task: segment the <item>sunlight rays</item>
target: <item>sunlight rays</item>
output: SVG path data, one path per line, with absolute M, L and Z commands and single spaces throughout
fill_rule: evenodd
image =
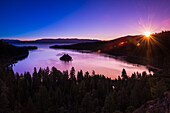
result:
M 147 31 L 144 33 L 146 37 L 149 37 L 151 34 L 151 32 Z
M 165 50 L 165 48 L 161 42 L 160 43 L 158 38 L 153 35 L 155 34 L 151 34 L 149 31 L 145 31 L 147 32 L 144 32 L 144 34 L 137 43 L 136 47 L 137 46 L 143 46 L 140 48 L 145 48 L 146 50 L 145 49 L 146 53 L 146 57 L 149 58 L 154 55 L 155 51 L 156 53 L 157 48 L 160 48 L 161 50 Z

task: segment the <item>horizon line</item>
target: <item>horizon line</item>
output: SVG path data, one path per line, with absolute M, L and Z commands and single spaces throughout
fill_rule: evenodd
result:
M 79 36 L 75 37 L 76 36 L 72 37 L 73 36 L 69 37 L 65 37 L 61 36 L 57 37 L 59 36 L 55 37 L 43 37 L 29 38 L 24 38 L 24 39 L 21 37 L 0 37 L 0 39 L 16 40 L 25 41 L 32 41 L 44 39 L 84 39 L 97 40 L 106 41 L 115 39 L 128 36 L 132 36 L 145 35 L 141 33 L 142 34 L 133 34 L 123 35 L 116 37 L 114 37 L 110 38 L 112 37 L 108 38 L 101 38 L 87 37 L 77 37 Z M 154 33 L 152 31 L 152 34 L 159 33 L 164 32 L 162 31 L 158 32 L 154 32 Z M 163 30 L 166 31 L 170 31 L 170 30 Z

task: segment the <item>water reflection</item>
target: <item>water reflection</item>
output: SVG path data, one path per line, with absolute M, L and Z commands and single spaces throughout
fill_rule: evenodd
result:
M 42 44 L 40 45 L 35 45 L 33 46 L 38 46 L 38 49 L 33 51 L 31 51 L 30 50 L 29 55 L 26 59 L 19 61 L 13 67 L 13 68 L 15 72 L 24 73 L 25 71 L 29 71 L 31 73 L 33 72 L 33 68 L 36 67 L 38 70 L 41 66 L 41 68 L 46 68 L 47 66 L 50 68 L 53 66 L 62 71 L 65 70 L 69 70 L 72 68 L 70 67 L 75 67 L 76 71 L 78 71 L 82 69 L 84 73 L 88 70 L 90 74 L 94 69 L 96 73 L 105 75 L 105 76 L 113 78 L 117 78 L 118 75 L 121 75 L 121 72 L 123 68 L 125 68 L 127 72 L 128 75 L 130 75 L 134 72 L 141 72 L 146 71 L 148 74 L 148 69 L 144 66 L 136 65 L 122 61 L 119 59 L 115 59 L 115 57 L 109 55 L 98 53 L 80 52 L 72 50 L 62 49 L 53 49 L 47 48 L 50 46 L 46 44 Z M 73 61 L 67 62 L 60 61 L 59 58 L 64 54 L 69 54 L 73 59 Z

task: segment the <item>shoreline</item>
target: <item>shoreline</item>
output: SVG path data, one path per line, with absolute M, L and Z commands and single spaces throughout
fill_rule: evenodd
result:
M 72 49 L 66 48 L 53 48 L 49 47 L 49 48 L 54 49 L 65 49 L 72 50 L 83 53 L 94 53 L 103 54 L 105 56 L 112 57 L 112 58 L 127 62 L 127 63 L 131 63 L 135 65 L 142 65 L 147 67 L 149 71 L 150 73 L 150 71 L 155 72 L 161 71 L 162 69 L 158 67 L 153 66 L 149 64 L 143 63 L 141 62 L 145 62 L 149 60 L 142 57 L 134 56 L 128 56 L 117 54 L 113 54 L 105 52 L 101 52 L 99 53 L 93 50 L 88 50 L 74 49 L 70 48 Z

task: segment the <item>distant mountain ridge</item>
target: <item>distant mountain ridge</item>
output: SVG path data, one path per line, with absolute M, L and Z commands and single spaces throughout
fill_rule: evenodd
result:
M 0 39 L 1 40 L 5 41 L 9 43 L 15 44 L 24 43 L 37 43 L 41 44 L 50 43 L 50 44 L 55 43 L 82 43 L 95 42 L 99 42 L 100 40 L 86 39 L 62 39 L 58 38 L 60 39 L 40 39 L 32 41 L 23 41 L 19 40 L 7 39 Z
M 153 34 L 149 37 L 143 36 L 145 35 L 128 36 L 122 37 L 112 40 L 108 41 L 104 41 L 89 43 L 81 43 L 70 45 L 54 45 L 49 47 L 52 48 L 59 48 L 66 49 L 85 50 L 89 50 L 93 52 L 104 53 L 105 53 L 116 56 L 126 56 L 127 61 L 132 62 L 133 62 L 144 65 L 150 65 L 156 67 L 163 68 L 164 66 L 168 67 L 166 66 L 170 65 L 169 61 L 170 57 L 170 31 L 161 31 L 163 32 Z

